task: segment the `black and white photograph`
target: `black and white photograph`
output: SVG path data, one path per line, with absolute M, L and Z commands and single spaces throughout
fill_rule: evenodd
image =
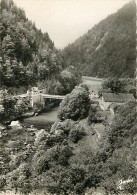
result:
M 0 41 L 1 45 L 0 54 L 0 195 L 137 195 L 137 94 L 136 90 L 137 78 L 137 34 L 137 9 L 135 0 L 0 0 Z

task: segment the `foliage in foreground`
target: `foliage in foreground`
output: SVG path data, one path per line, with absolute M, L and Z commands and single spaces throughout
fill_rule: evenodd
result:
M 52 127 L 50 132 L 43 130 L 39 131 L 35 136 L 32 143 L 28 146 L 27 144 L 25 151 L 24 150 L 19 154 L 14 151 L 16 156 L 15 161 L 11 160 L 11 156 L 7 153 L 8 158 L 5 157 L 7 165 L 6 174 L 1 170 L 1 188 L 3 189 L 7 187 L 18 190 L 24 193 L 35 191 L 42 193 L 61 194 L 85 194 L 85 192 L 92 192 L 101 189 L 103 194 L 108 192 L 113 193 L 119 193 L 118 182 L 121 180 L 133 179 L 133 182 L 123 186 L 122 192 L 126 194 L 130 193 L 134 194 L 137 192 L 136 179 L 137 171 L 135 165 L 137 153 L 136 146 L 137 148 L 136 141 L 137 133 L 135 103 L 129 102 L 117 109 L 117 112 L 110 127 L 105 131 L 103 136 L 99 143 L 99 149 L 92 151 L 89 145 L 85 145 L 83 138 L 87 136 L 83 120 L 79 122 L 69 119 L 55 123 Z M 31 148 L 33 149 L 31 153 Z

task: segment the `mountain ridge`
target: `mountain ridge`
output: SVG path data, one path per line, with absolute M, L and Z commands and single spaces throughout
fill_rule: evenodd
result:
M 136 48 L 135 50 L 136 45 L 135 41 L 136 31 L 136 16 L 136 8 L 134 1 L 132 1 L 127 4 L 115 13 L 109 16 L 101 21 L 97 24 L 85 34 L 76 40 L 74 43 L 70 44 L 62 50 L 63 55 L 66 62 L 66 66 L 73 65 L 79 69 L 82 74 L 86 76 L 108 77 L 112 76 L 113 77 L 134 77 L 135 67 L 135 62 L 136 54 L 135 56 Z

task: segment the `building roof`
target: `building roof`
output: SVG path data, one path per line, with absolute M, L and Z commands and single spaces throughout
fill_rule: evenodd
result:
M 130 100 L 133 101 L 135 101 L 135 99 L 133 95 L 132 94 L 120 93 L 119 94 L 113 93 L 103 93 L 102 95 L 104 99 L 105 102 L 118 102 L 118 103 L 122 102 L 126 102 Z

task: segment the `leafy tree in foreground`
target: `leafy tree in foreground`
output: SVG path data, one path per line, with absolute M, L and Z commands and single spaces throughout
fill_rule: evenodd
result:
M 100 93 L 104 92 L 115 93 L 121 93 L 125 92 L 125 85 L 126 85 L 124 81 L 123 83 L 120 79 L 116 78 L 110 78 L 106 80 L 102 83 L 102 90 L 101 88 Z
M 136 134 L 136 128 L 134 128 L 136 123 L 136 115 L 137 117 L 135 102 L 133 102 L 129 101 L 129 102 L 123 105 L 118 108 L 117 113 L 114 118 L 111 126 L 111 130 L 109 136 L 109 141 L 111 144 L 113 148 L 120 147 L 122 146 L 124 139 L 125 139 L 130 135 L 131 137 Z
M 90 105 L 89 92 L 83 87 L 76 87 L 72 92 L 71 94 L 67 95 L 61 103 L 59 109 L 58 116 L 60 119 L 61 120 L 70 119 L 75 120 L 82 119 L 86 117 L 88 113 Z

